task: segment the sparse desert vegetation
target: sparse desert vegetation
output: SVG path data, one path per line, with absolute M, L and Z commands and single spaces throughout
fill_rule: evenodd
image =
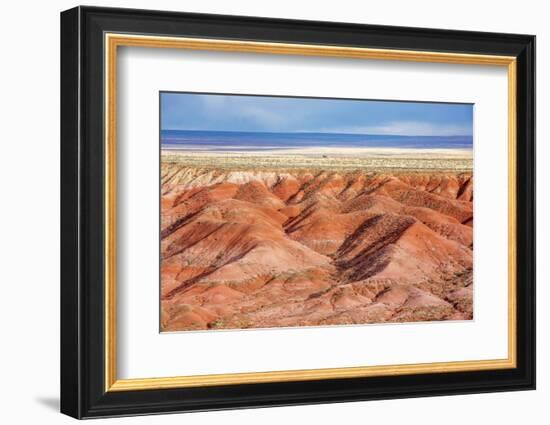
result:
M 193 167 L 206 167 L 222 169 L 247 170 L 340 170 L 387 171 L 423 172 L 444 171 L 472 171 L 472 158 L 471 151 L 464 150 L 436 149 L 431 150 L 395 149 L 346 149 L 327 148 L 315 150 L 315 155 L 304 149 L 291 151 L 286 150 L 263 152 L 219 152 L 215 153 L 211 152 L 167 150 L 162 152 L 162 162 Z

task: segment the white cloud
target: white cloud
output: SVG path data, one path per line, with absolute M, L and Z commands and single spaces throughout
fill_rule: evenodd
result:
M 320 122 L 319 117 L 315 117 L 316 109 L 300 107 L 293 107 L 291 102 L 279 98 L 267 99 L 260 103 L 255 97 L 246 98 L 220 95 L 200 96 L 203 113 L 209 117 L 215 117 L 219 120 L 228 121 L 238 121 L 248 123 L 247 127 L 257 128 L 266 131 L 294 131 L 339 133 L 393 135 L 418 136 L 460 136 L 472 134 L 472 128 L 468 125 L 446 124 L 438 124 L 424 121 L 404 120 L 398 120 L 372 125 L 350 125 L 326 127 L 309 126 L 308 122 L 314 117 L 316 122 Z
M 218 110 L 226 106 L 227 104 L 227 97 L 225 96 L 213 95 L 209 95 L 205 96 L 200 96 L 199 99 L 201 99 L 204 107 L 209 110 Z
M 324 131 L 336 133 L 340 132 L 345 133 L 391 135 L 420 136 L 454 136 L 471 135 L 472 129 L 468 126 L 455 125 L 435 124 L 426 122 L 414 121 L 395 121 L 379 125 L 333 128 L 326 128 Z
M 292 117 L 286 112 L 282 106 L 272 104 L 264 106 L 259 106 L 255 99 L 237 99 L 227 96 L 206 96 L 201 97 L 203 106 L 207 114 L 218 114 L 223 113 L 226 118 L 242 119 L 246 119 L 262 128 L 269 129 L 276 129 L 283 128 L 289 124 Z
M 234 113 L 244 118 L 248 118 L 253 120 L 257 123 L 265 127 L 271 128 L 280 126 L 284 124 L 289 120 L 283 114 L 273 110 L 265 108 L 253 107 L 245 107 L 247 106 L 241 108 L 234 111 Z

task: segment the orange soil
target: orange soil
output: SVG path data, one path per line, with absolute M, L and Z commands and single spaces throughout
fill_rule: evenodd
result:
M 394 175 L 359 172 L 326 172 L 299 170 L 289 172 L 217 171 L 162 164 L 161 293 L 161 327 L 163 331 L 235 328 L 244 328 L 472 319 L 472 221 L 473 181 L 470 173 L 415 173 Z

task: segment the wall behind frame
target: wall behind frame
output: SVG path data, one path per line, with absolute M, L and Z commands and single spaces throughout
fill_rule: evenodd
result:
M 75 423 L 73 419 L 58 414 L 59 370 L 59 42 L 59 12 L 77 5 L 75 1 L 55 0 L 48 2 L 11 2 L 5 6 L 0 30 L 3 41 L 3 57 L 7 66 L 2 67 L 0 82 L 1 103 L 4 119 L 0 128 L 0 177 L 3 203 L 0 212 L 1 257 L 0 279 L 2 283 L 0 323 L 3 338 L 0 371 L 3 381 L 0 391 L 5 401 L 0 416 L 3 422 L 16 424 L 35 420 L 45 424 Z M 214 424 L 301 423 L 332 424 L 347 419 L 368 419 L 373 422 L 450 425 L 485 420 L 502 425 L 530 422 L 541 423 L 548 414 L 543 403 L 550 398 L 550 365 L 544 360 L 550 358 L 550 332 L 545 328 L 550 321 L 550 311 L 543 308 L 542 301 L 549 298 L 550 265 L 543 260 L 550 256 L 550 249 L 544 242 L 550 235 L 550 223 L 542 218 L 538 223 L 538 359 L 538 391 L 506 393 L 252 410 L 112 419 L 107 423 L 142 424 L 148 423 L 163 424 Z M 487 31 L 537 34 L 538 89 L 537 110 L 539 117 L 550 116 L 550 82 L 545 76 L 550 75 L 550 35 L 543 3 L 532 0 L 519 2 L 465 0 L 461 2 L 445 3 L 432 0 L 377 2 L 358 2 L 351 0 L 324 2 L 285 0 L 262 2 L 251 0 L 213 0 L 103 1 L 89 2 L 99 6 L 146 8 L 243 15 Z M 538 218 L 550 215 L 550 202 L 541 182 L 550 181 L 550 167 L 538 168 Z M 537 140 L 550 141 L 550 123 L 540 118 Z M 550 158 L 550 144 L 540 141 L 537 151 L 538 159 Z

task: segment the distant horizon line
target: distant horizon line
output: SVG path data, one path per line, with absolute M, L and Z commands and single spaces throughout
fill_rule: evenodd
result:
M 257 131 L 243 130 L 245 131 L 237 130 L 214 130 L 192 129 L 183 129 L 171 128 L 169 129 L 162 129 L 159 131 L 182 131 L 205 132 L 232 133 L 252 133 L 275 134 L 332 134 L 336 135 L 379 136 L 387 136 L 410 137 L 473 137 L 473 134 L 440 135 L 419 135 L 421 134 L 413 135 L 400 134 L 378 133 L 351 133 L 341 132 L 319 131 Z

